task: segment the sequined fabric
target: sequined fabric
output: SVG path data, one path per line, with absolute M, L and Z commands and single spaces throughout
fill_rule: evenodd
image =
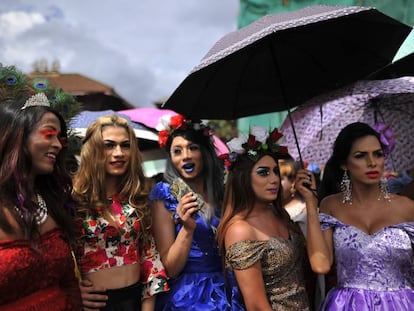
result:
M 353 226 L 345 224 L 330 215 L 321 213 L 319 216 L 322 230 L 333 229 L 335 256 L 337 271 L 337 286 L 328 293 L 322 310 L 347 310 L 364 311 L 373 310 L 377 311 L 394 310 L 402 311 L 414 310 L 414 262 L 413 256 L 414 230 L 414 222 L 403 223 L 385 227 L 370 235 Z
M 39 310 L 58 311 L 78 311 L 82 310 L 78 281 L 75 277 L 74 268 L 74 263 L 69 246 L 64 236 L 63 232 L 59 229 L 53 229 L 40 236 L 36 243 L 37 250 L 33 249 L 27 240 L 0 240 L 0 310 L 5 311 Z
M 307 294 L 305 288 L 305 284 L 303 268 L 303 263 L 305 256 L 305 250 L 299 235 L 291 231 L 291 239 L 285 239 L 276 236 L 266 241 L 248 240 L 239 242 L 231 245 L 226 253 L 226 267 L 235 270 L 239 270 L 246 269 L 253 265 L 260 260 L 263 276 L 268 298 L 273 310 L 281 311 L 302 310 L 309 310 Z

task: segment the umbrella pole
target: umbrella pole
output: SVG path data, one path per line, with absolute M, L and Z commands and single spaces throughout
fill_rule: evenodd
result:
M 297 137 L 296 132 L 291 114 L 290 107 L 290 106 L 287 100 L 286 101 L 286 96 L 284 90 L 283 84 L 283 80 L 281 78 L 280 82 L 281 86 L 282 96 L 285 100 L 288 116 L 292 128 L 293 136 L 294 134 L 295 144 L 296 144 L 299 157 L 300 164 L 303 169 L 304 165 L 300 150 L 299 143 Z M 278 55 L 277 54 L 272 43 L 268 39 L 268 43 L 271 51 L 272 51 L 271 56 L 272 59 L 275 67 L 278 72 L 279 72 L 279 76 L 282 76 L 280 70 L 279 63 L 275 55 Z
M 297 137 L 295 128 L 291 114 L 290 108 L 288 106 L 287 113 L 288 111 L 288 116 L 292 129 L 293 134 L 299 157 L 300 164 L 303 169 L 304 167 L 303 159 L 302 158 L 300 149 L 299 144 Z

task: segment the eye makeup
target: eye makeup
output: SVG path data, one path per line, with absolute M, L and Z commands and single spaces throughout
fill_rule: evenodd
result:
M 171 154 L 173 155 L 177 155 L 177 156 L 182 154 L 182 153 L 185 148 L 187 151 L 195 152 L 200 150 L 200 146 L 197 144 L 192 143 L 187 146 L 176 146 L 171 148 Z
M 39 133 L 45 137 L 56 136 L 58 135 L 58 132 L 55 130 L 50 129 L 46 129 L 44 130 L 40 130 Z
M 269 167 L 259 167 L 256 169 L 256 173 L 257 175 L 265 177 L 265 176 L 269 176 L 271 171 Z M 273 171 L 275 175 L 280 176 L 279 168 L 277 166 L 275 167 L 274 167 L 272 171 Z

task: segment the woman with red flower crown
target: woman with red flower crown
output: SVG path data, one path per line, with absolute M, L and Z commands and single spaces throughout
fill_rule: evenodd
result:
M 165 271 L 160 261 L 150 229 L 151 218 L 148 204 L 148 197 L 151 184 L 145 177 L 141 166 L 142 159 L 134 132 L 125 119 L 113 115 L 99 118 L 88 127 L 81 150 L 80 166 L 73 179 L 73 196 L 78 206 L 79 224 L 81 234 L 78 238 L 78 261 L 82 277 L 81 288 L 84 310 L 113 310 L 122 311 L 153 310 L 154 306 L 155 294 L 168 290 Z
M 243 136 L 235 138 L 228 143 L 230 151 L 230 165 L 224 194 L 222 218 L 217 233 L 218 243 L 224 255 L 224 266 L 234 273 L 236 282 L 240 289 L 246 309 L 263 311 L 282 310 L 312 311 L 308 300 L 314 298 L 311 283 L 307 286 L 306 280 L 313 280 L 306 254 L 306 246 L 305 239 L 298 225 L 294 223 L 282 205 L 282 189 L 278 161 L 282 159 L 290 158 L 285 147 L 281 146 L 276 142 L 283 136 L 275 129 L 270 133 L 264 128 L 260 126 L 255 126 L 250 129 L 250 133 L 247 139 Z
M 150 195 L 153 221 L 154 235 L 162 260 L 169 277 L 170 292 L 157 294 L 156 311 L 193 310 L 210 310 L 233 311 L 244 310 L 237 299 L 237 290 L 227 286 L 224 275 L 215 234 L 219 222 L 221 202 L 223 191 L 223 166 L 216 154 L 212 136 L 210 129 L 201 123 L 185 120 L 183 116 L 179 115 L 172 117 L 168 116 L 162 117 L 157 128 L 160 134 L 159 139 L 160 146 L 166 148 L 167 154 L 167 166 L 163 181 L 156 184 Z

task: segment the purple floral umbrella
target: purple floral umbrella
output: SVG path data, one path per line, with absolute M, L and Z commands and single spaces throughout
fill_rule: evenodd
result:
M 294 111 L 291 115 L 303 161 L 323 167 L 331 154 L 333 144 L 340 130 L 348 124 L 357 121 L 364 122 L 376 128 L 382 134 L 381 138 L 390 151 L 386 161 L 386 170 L 399 172 L 414 167 L 414 77 L 402 77 L 396 79 L 359 81 L 351 85 L 314 98 Z M 299 159 L 297 148 L 290 120 L 286 119 L 281 127 L 281 131 L 284 135 L 290 153 L 295 159 Z

